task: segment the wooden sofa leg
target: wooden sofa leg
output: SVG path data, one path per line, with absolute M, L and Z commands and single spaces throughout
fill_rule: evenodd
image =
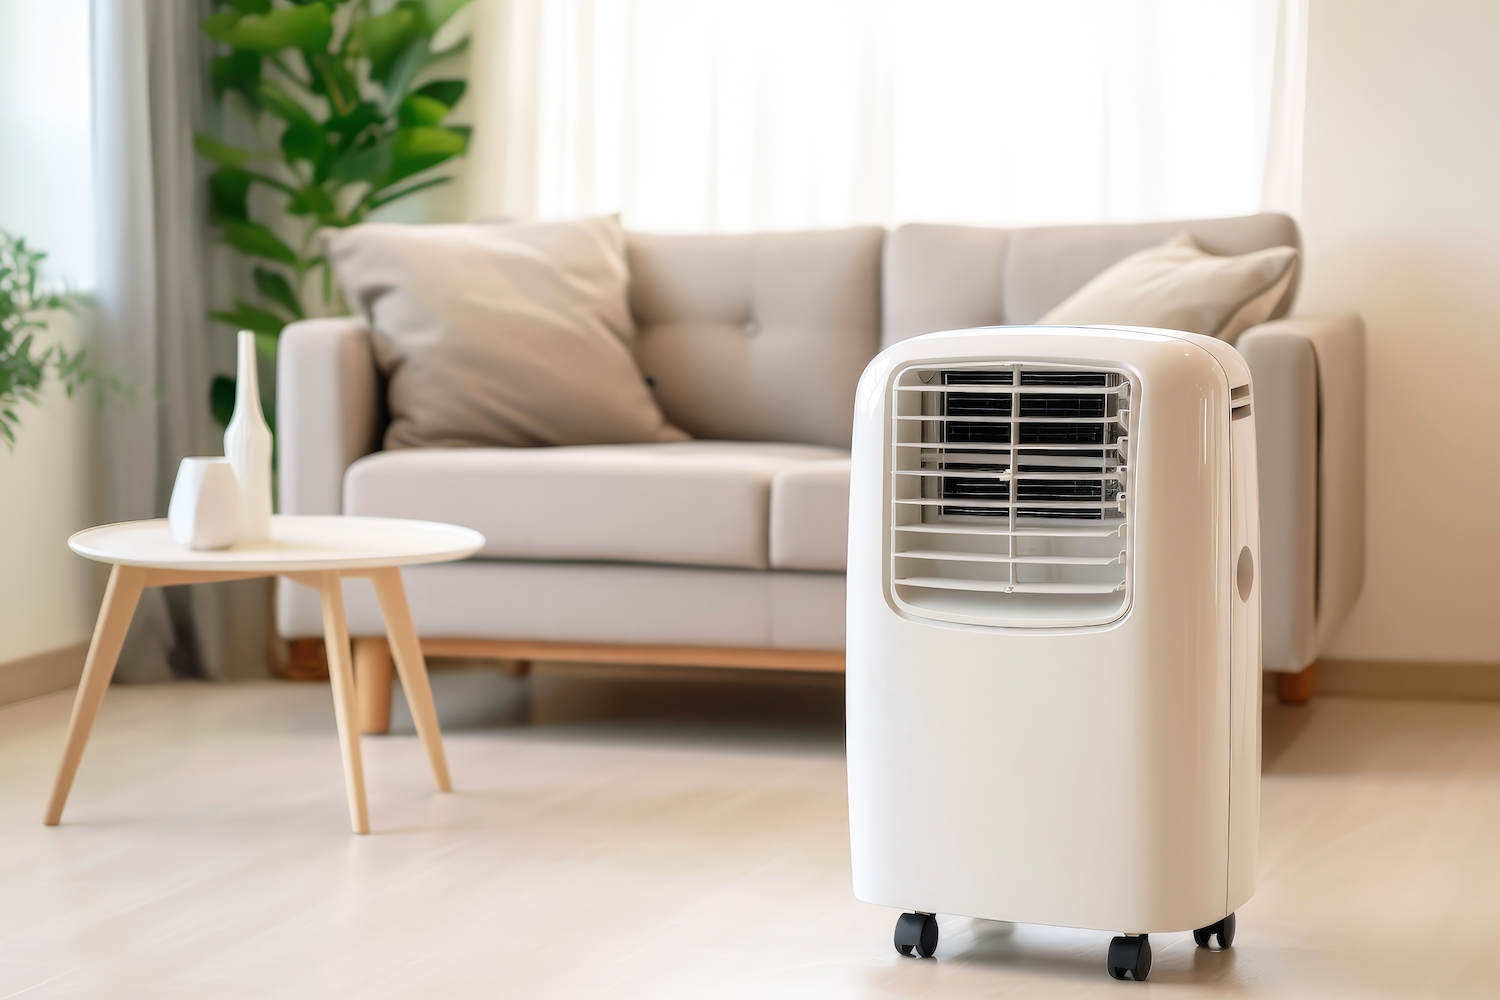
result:
M 1315 665 L 1310 665 L 1298 673 L 1281 673 L 1277 675 L 1277 691 L 1280 702 L 1287 704 L 1306 704 L 1313 695 Z
M 381 734 L 389 732 L 394 670 L 394 665 L 388 641 L 384 638 L 356 638 L 353 642 L 356 698 L 360 728 L 363 733 Z
M 524 678 L 529 676 L 531 672 L 531 660 L 502 660 L 500 668 L 503 675 L 512 678 Z

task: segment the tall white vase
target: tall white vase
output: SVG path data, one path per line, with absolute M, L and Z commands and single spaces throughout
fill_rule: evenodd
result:
M 241 543 L 255 544 L 269 539 L 272 508 L 271 483 L 272 437 L 260 404 L 255 336 L 252 332 L 241 330 L 237 336 L 237 379 L 235 408 L 225 433 L 225 453 L 233 469 L 240 493 Z

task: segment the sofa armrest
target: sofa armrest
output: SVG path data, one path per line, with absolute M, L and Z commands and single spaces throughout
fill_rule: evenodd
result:
M 1274 329 L 1281 324 L 1273 323 L 1248 330 L 1235 344 L 1252 372 L 1260 503 L 1260 569 L 1262 601 L 1262 664 L 1268 671 L 1299 672 L 1316 657 L 1318 456 L 1318 397 L 1316 353 L 1309 338 L 1297 332 Z
M 279 341 L 277 370 L 277 434 L 280 513 L 292 514 L 337 514 L 342 512 L 342 486 L 345 469 L 357 459 L 378 449 L 385 420 L 379 380 L 366 325 L 355 317 L 305 320 L 286 326 Z
M 1365 555 L 1365 356 L 1363 323 L 1357 315 L 1279 320 L 1248 329 L 1237 344 L 1253 374 L 1261 478 L 1263 603 L 1265 667 L 1270 670 L 1297 671 L 1311 663 L 1345 619 L 1362 587 Z

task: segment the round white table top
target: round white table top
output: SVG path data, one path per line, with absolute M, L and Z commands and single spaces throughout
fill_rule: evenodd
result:
M 75 553 L 96 561 L 129 566 L 216 572 L 302 572 L 386 567 L 457 560 L 474 554 L 486 541 L 480 532 L 455 525 L 424 521 L 376 517 L 274 515 L 269 542 L 237 545 L 221 550 L 191 550 L 173 540 L 167 519 L 131 521 L 93 527 L 72 535 L 67 542 Z

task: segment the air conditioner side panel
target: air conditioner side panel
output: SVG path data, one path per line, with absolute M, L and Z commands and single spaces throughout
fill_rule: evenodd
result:
M 1244 904 L 1254 892 L 1260 815 L 1262 715 L 1262 598 L 1257 441 L 1254 413 L 1250 416 L 1231 421 L 1232 541 L 1230 550 L 1235 559 L 1230 599 L 1232 608 L 1231 797 L 1228 893 L 1225 912 L 1232 912 Z M 1240 587 L 1238 560 L 1242 552 L 1249 552 L 1249 590 Z

